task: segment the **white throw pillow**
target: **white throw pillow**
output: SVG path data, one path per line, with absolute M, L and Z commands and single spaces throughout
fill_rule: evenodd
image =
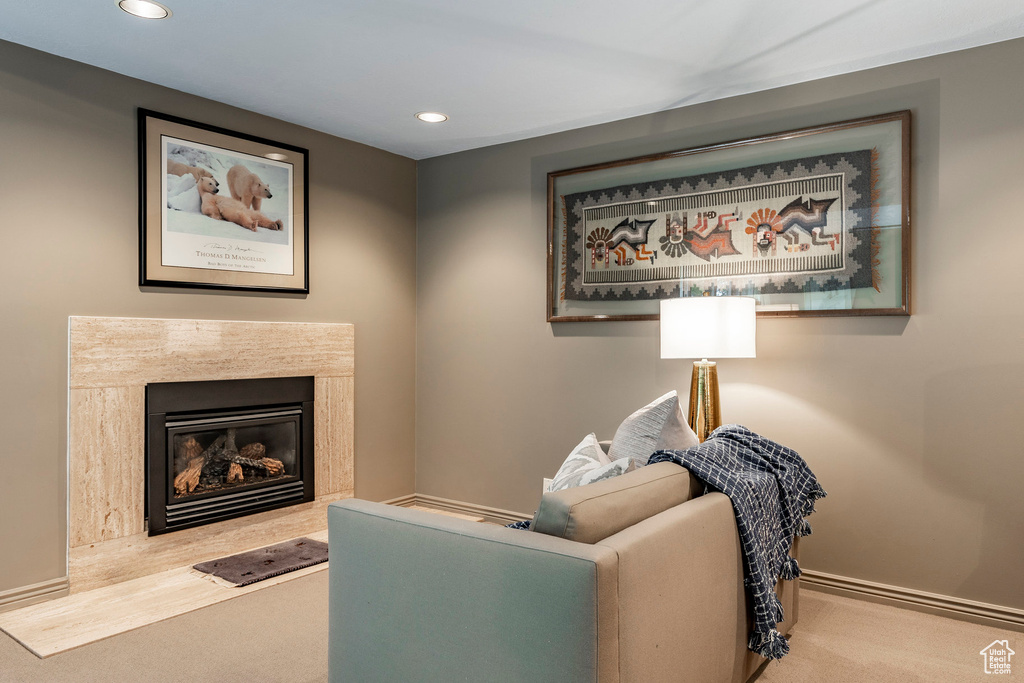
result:
M 594 433 L 590 433 L 573 450 L 559 469 L 548 488 L 551 492 L 591 483 L 617 475 L 633 469 L 632 463 L 624 457 L 621 461 L 612 461 L 600 446 Z
M 677 392 L 673 390 L 630 415 L 618 426 L 609 451 L 609 457 L 614 461 L 628 456 L 637 467 L 643 467 L 653 453 L 661 449 L 683 450 L 699 444 L 699 440 L 682 415 Z
M 585 472 L 580 480 L 579 485 L 581 486 L 593 483 L 614 477 L 631 471 L 635 469 L 635 463 L 627 457 L 625 457 L 608 464 Z

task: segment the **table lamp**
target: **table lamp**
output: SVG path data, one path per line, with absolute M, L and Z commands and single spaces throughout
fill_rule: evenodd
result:
M 660 313 L 661 337 L 661 358 L 694 358 L 690 392 L 689 424 L 702 443 L 721 423 L 720 404 L 716 363 L 707 358 L 755 358 L 755 299 L 747 297 L 705 296 L 661 300 Z

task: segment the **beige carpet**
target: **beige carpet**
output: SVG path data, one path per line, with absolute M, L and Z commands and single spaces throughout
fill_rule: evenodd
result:
M 40 660 L 7 636 L 0 632 L 0 683 L 164 683 L 188 681 L 194 683 L 274 682 L 309 683 L 326 681 L 327 619 L 327 572 L 321 572 Z M 935 683 L 981 680 L 1024 680 L 1024 633 L 992 628 L 802 589 L 800 619 L 791 638 L 791 655 L 764 668 L 756 683 L 898 683 L 924 681 Z M 979 651 L 994 640 L 1008 639 L 1015 652 L 1012 676 L 985 676 Z
M 1024 680 L 1024 634 L 1006 629 L 994 628 L 809 590 L 802 587 L 800 595 L 800 615 L 790 639 L 791 653 L 783 659 L 768 664 L 757 679 L 757 683 L 954 683 L 977 680 Z M 985 675 L 980 651 L 997 639 L 1008 639 L 1011 649 L 1020 654 L 1011 657 L 1012 675 Z
M 41 660 L 5 634 L 0 633 L 0 683 L 261 683 L 265 682 L 310 683 L 327 681 L 327 571 L 322 571 L 49 657 Z

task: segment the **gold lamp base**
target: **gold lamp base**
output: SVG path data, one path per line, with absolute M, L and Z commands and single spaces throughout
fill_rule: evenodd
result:
M 693 363 L 693 369 L 691 381 L 689 411 L 689 424 L 701 442 L 705 441 L 709 434 L 721 425 L 721 417 L 717 371 L 717 366 L 715 362 L 704 359 Z

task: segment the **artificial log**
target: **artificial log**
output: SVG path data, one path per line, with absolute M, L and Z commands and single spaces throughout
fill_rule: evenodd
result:
M 282 461 L 272 458 L 263 458 L 258 460 L 244 457 L 238 454 L 231 454 L 224 452 L 220 455 L 233 463 L 267 471 L 268 476 L 275 476 L 284 473 L 284 465 Z
M 190 459 L 185 469 L 176 476 L 174 482 L 175 493 L 179 496 L 189 494 L 198 486 L 203 469 L 210 460 L 223 449 L 226 437 L 221 435 L 197 457 Z
M 209 459 L 220 451 L 224 449 L 226 438 L 223 434 L 216 439 L 203 451 L 202 455 L 205 459 Z
M 235 442 L 236 438 L 236 429 L 228 428 L 226 435 L 226 440 L 223 449 L 225 454 L 236 454 L 239 452 Z
M 241 483 L 244 479 L 242 466 L 236 463 L 231 463 L 228 470 L 227 479 L 227 483 Z
M 200 443 L 193 436 L 189 436 L 188 438 L 179 444 L 176 455 L 178 463 L 185 464 L 202 455 L 204 450 Z
M 261 443 L 255 442 L 246 445 L 240 449 L 239 454 L 241 457 L 253 460 L 259 460 L 265 457 L 266 453 L 266 447 Z
M 200 456 L 189 461 L 187 467 L 175 477 L 174 484 L 175 491 L 178 496 L 183 495 L 190 494 L 198 485 L 205 461 L 204 457 Z

